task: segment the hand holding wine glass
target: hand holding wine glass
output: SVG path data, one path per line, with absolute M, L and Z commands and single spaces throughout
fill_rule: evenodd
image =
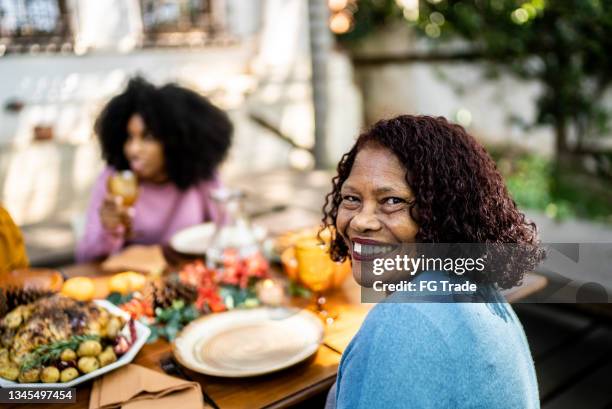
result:
M 138 196 L 138 183 L 136 175 L 128 170 L 115 173 L 108 178 L 107 185 L 107 195 L 100 210 L 100 216 L 102 224 L 107 230 L 116 231 L 120 226 L 124 226 L 124 238 L 130 238 L 132 234 L 132 215 L 133 211 L 132 206 L 135 203 Z

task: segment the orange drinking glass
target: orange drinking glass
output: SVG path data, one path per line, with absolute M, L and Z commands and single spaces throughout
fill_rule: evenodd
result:
M 313 292 L 313 299 L 310 308 L 316 311 L 319 316 L 328 324 L 332 323 L 335 317 L 325 308 L 326 300 L 322 293 L 334 286 L 335 263 L 331 259 L 329 253 L 329 243 L 325 243 L 314 237 L 299 239 L 295 245 L 295 252 L 298 265 L 297 274 L 297 278 L 300 283 Z

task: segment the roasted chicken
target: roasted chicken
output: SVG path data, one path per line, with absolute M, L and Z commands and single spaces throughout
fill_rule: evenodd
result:
M 115 338 L 119 329 L 124 325 L 118 317 L 113 316 L 107 311 L 93 303 L 78 302 L 60 295 L 54 295 L 36 301 L 30 304 L 19 306 L 4 317 L 0 319 L 0 350 L 7 349 L 9 361 L 17 365 L 21 365 L 28 353 L 38 346 L 68 339 L 73 336 L 87 334 L 98 335 L 102 338 Z

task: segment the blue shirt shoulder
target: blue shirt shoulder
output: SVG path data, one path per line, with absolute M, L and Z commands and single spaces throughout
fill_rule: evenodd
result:
M 336 408 L 403 408 L 407 407 L 430 408 L 539 408 L 537 384 L 533 363 L 522 327 L 510 306 L 505 303 L 381 303 L 374 307 L 342 356 L 336 387 Z

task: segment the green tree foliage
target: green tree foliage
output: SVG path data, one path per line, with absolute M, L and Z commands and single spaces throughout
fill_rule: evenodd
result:
M 434 53 L 439 46 L 451 44 L 458 56 L 468 50 L 471 57 L 486 64 L 490 75 L 505 71 L 524 79 L 538 81 L 543 86 L 537 102 L 538 114 L 534 125 L 552 125 L 556 131 L 556 147 L 558 154 L 582 152 L 584 139 L 608 133 L 610 129 L 610 110 L 605 106 L 603 98 L 612 81 L 612 0 L 420 0 L 418 13 L 406 9 L 410 1 L 392 0 L 360 0 L 353 4 L 354 20 L 353 30 L 339 37 L 343 41 L 352 42 L 393 21 L 403 20 L 432 41 Z

